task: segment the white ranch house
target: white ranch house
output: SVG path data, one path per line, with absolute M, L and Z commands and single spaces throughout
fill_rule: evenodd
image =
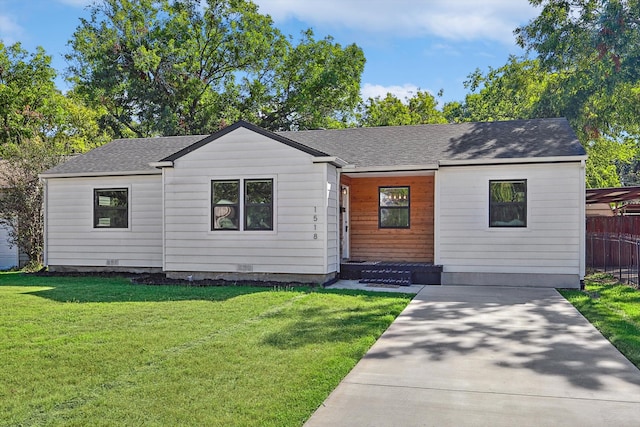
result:
M 212 135 L 115 140 L 41 174 L 45 187 L 45 261 L 51 271 L 90 271 L 163 272 L 174 278 L 212 278 L 293 281 L 324 283 L 336 279 L 348 265 L 390 262 L 440 266 L 438 284 L 579 287 L 585 271 L 585 151 L 565 119 L 537 119 L 499 122 L 301 131 L 272 133 L 242 120 Z

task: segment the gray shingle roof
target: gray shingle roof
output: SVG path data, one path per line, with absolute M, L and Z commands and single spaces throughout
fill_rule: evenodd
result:
M 426 125 L 281 132 L 273 133 L 263 130 L 259 132 L 316 156 L 327 154 L 338 157 L 358 167 L 389 167 L 427 165 L 434 165 L 443 160 L 480 161 L 550 157 L 583 156 L 587 154 L 565 118 L 506 121 L 499 122 Z M 87 174 L 137 172 L 152 172 L 156 170 L 149 163 L 180 156 L 229 132 L 228 128 L 210 136 L 202 135 L 153 138 L 119 139 L 70 160 L 47 171 L 42 175 L 63 174 Z M 233 129 L 242 126 L 255 130 L 255 126 L 242 122 L 232 125 Z
M 557 119 L 536 119 L 480 123 L 436 124 L 409 126 L 354 128 L 335 130 L 320 130 L 293 132 L 279 132 L 279 134 L 311 147 L 331 154 L 359 167 L 386 166 L 433 165 L 442 160 L 481 160 L 547 157 L 582 156 L 587 154 L 565 118 Z
M 152 162 L 156 162 L 206 137 L 206 135 L 194 135 L 190 136 L 182 136 L 147 138 L 116 139 L 100 147 L 94 149 L 82 155 L 73 158 L 47 171 L 42 175 L 57 174 L 107 173 L 112 172 L 160 172 L 155 168 L 148 165 Z

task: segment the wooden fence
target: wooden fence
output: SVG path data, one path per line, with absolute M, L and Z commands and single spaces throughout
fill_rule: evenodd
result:
M 614 217 L 588 217 L 586 223 L 586 265 L 588 269 L 605 271 L 613 274 L 622 280 L 638 285 L 640 281 L 640 216 L 616 216 Z

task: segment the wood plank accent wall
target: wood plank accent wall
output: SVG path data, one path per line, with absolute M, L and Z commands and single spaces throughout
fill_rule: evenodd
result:
M 350 259 L 361 261 L 396 261 L 419 262 L 433 262 L 434 256 L 434 176 L 417 176 L 413 177 L 359 178 L 343 179 L 342 183 L 350 186 L 350 232 L 351 246 Z M 410 229 L 380 229 L 378 220 L 379 186 L 410 186 Z

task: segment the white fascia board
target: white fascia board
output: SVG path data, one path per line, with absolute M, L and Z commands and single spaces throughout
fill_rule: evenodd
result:
M 101 172 L 88 172 L 64 173 L 38 174 L 39 178 L 43 179 L 56 178 L 65 178 L 88 177 L 120 176 L 139 175 L 161 175 L 163 171 L 159 170 L 146 170 L 142 171 L 123 171 Z
M 413 171 L 429 171 L 436 170 L 440 167 L 437 165 L 411 165 L 389 166 L 379 166 L 363 167 L 359 167 L 355 165 L 347 165 L 342 168 L 342 173 L 352 173 L 375 172 L 390 172 Z
M 570 162 L 581 162 L 586 160 L 588 156 L 585 155 L 581 156 L 568 156 L 546 157 L 534 157 L 512 158 L 475 159 L 459 160 L 439 160 L 439 166 L 466 166 L 492 164 L 490 165 L 499 164 L 511 164 L 518 163 L 516 164 L 529 163 L 547 163 Z
M 149 163 L 149 166 L 156 168 L 173 167 L 174 165 L 173 161 L 164 161 L 160 162 L 153 162 Z
M 327 156 L 323 157 L 314 157 L 312 160 L 313 163 L 330 163 L 337 167 L 343 167 L 347 165 L 348 165 L 348 163 L 338 157 L 332 156 Z

